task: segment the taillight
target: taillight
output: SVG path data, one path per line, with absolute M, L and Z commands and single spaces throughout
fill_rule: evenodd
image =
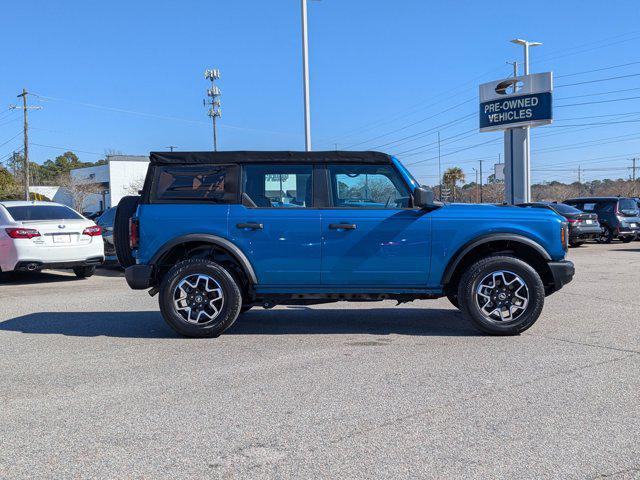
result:
M 39 237 L 42 235 L 36 229 L 22 228 L 6 228 L 5 230 L 10 237 L 16 239 L 30 239 L 35 237 Z
M 578 222 L 579 224 L 579 220 L 569 218 L 565 219 L 571 224 Z
M 139 243 L 139 223 L 137 218 L 129 218 L 129 240 L 130 248 L 133 249 L 137 248 Z
M 83 229 L 85 230 L 81 233 L 84 235 L 91 236 L 100 236 L 102 233 L 102 228 L 99 226 L 93 226 Z

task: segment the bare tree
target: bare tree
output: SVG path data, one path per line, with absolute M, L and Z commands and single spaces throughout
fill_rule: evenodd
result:
M 103 193 L 103 189 L 100 184 L 92 183 L 88 181 L 75 179 L 68 173 L 58 177 L 58 183 L 68 196 L 72 203 L 72 207 L 77 211 L 82 212 L 89 198 L 95 195 L 100 195 Z
M 144 177 L 137 177 L 130 182 L 123 190 L 126 195 L 139 195 L 139 191 L 143 188 L 144 182 Z

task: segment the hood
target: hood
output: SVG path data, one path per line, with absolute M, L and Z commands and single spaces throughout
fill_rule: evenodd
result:
M 449 215 L 470 217 L 479 219 L 498 219 L 503 218 L 518 219 L 544 219 L 565 221 L 565 218 L 551 209 L 547 208 L 521 207 L 508 205 L 451 203 L 443 205 L 440 210 Z

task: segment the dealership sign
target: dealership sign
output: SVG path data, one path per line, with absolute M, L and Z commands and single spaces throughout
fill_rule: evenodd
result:
M 553 87 L 552 72 L 547 72 L 494 81 L 480 85 L 480 131 L 490 131 L 527 126 L 532 127 L 552 123 L 552 93 Z

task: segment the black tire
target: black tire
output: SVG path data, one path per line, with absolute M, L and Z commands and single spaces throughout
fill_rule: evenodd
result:
M 243 314 L 251 310 L 252 306 L 250 305 L 243 305 L 240 310 L 240 314 Z
M 86 278 L 90 277 L 94 275 L 96 270 L 96 266 L 94 265 L 92 266 L 85 266 L 73 267 L 73 271 L 78 278 Z
M 114 244 L 118 261 L 122 267 L 126 268 L 135 264 L 135 258 L 133 257 L 129 242 L 129 220 L 135 213 L 140 200 L 140 196 L 126 196 L 121 199 L 117 207 L 114 221 L 113 234 Z
M 517 335 L 531 327 L 536 322 L 544 306 L 545 290 L 542 281 L 535 269 L 525 262 L 517 258 L 508 256 L 484 257 L 470 266 L 462 277 L 459 285 L 458 294 L 460 309 L 472 322 L 480 330 L 491 335 Z M 528 305 L 511 321 L 502 321 L 488 318 L 483 314 L 476 298 L 476 291 L 480 283 L 491 274 L 500 271 L 505 271 L 510 277 L 517 276 L 524 284 L 528 292 Z M 507 290 L 507 296 L 513 294 Z M 494 281 L 494 285 L 499 282 Z
M 621 241 L 624 243 L 629 243 L 635 240 L 636 236 L 628 236 L 626 237 L 620 237 Z
M 175 265 L 163 278 L 159 294 L 159 303 L 161 312 L 166 322 L 178 333 L 186 337 L 200 338 L 209 337 L 218 337 L 234 323 L 239 314 L 242 303 L 242 297 L 239 287 L 231 274 L 222 266 L 212 261 L 204 259 L 188 259 Z M 194 275 L 203 275 L 214 281 L 222 292 L 222 303 L 217 305 L 218 313 L 211 320 L 198 323 L 188 321 L 185 314 L 191 317 L 192 312 L 179 311 L 175 304 L 175 295 L 180 295 L 178 288 L 179 284 Z M 206 295 L 199 281 L 195 283 L 199 288 L 194 290 L 196 295 Z M 197 301 L 197 296 L 188 301 Z M 204 310 L 200 308 L 195 311 Z
M 570 242 L 570 246 L 573 247 L 579 247 L 581 246 L 586 242 L 582 241 L 572 241 L 574 242 Z
M 603 244 L 608 244 L 612 242 L 613 238 L 613 231 L 607 227 L 602 227 L 602 231 L 601 233 L 597 238 L 597 242 Z
M 457 293 L 449 292 L 446 296 L 447 296 L 447 298 L 453 306 L 459 309 L 460 308 L 458 299 L 458 295 Z

